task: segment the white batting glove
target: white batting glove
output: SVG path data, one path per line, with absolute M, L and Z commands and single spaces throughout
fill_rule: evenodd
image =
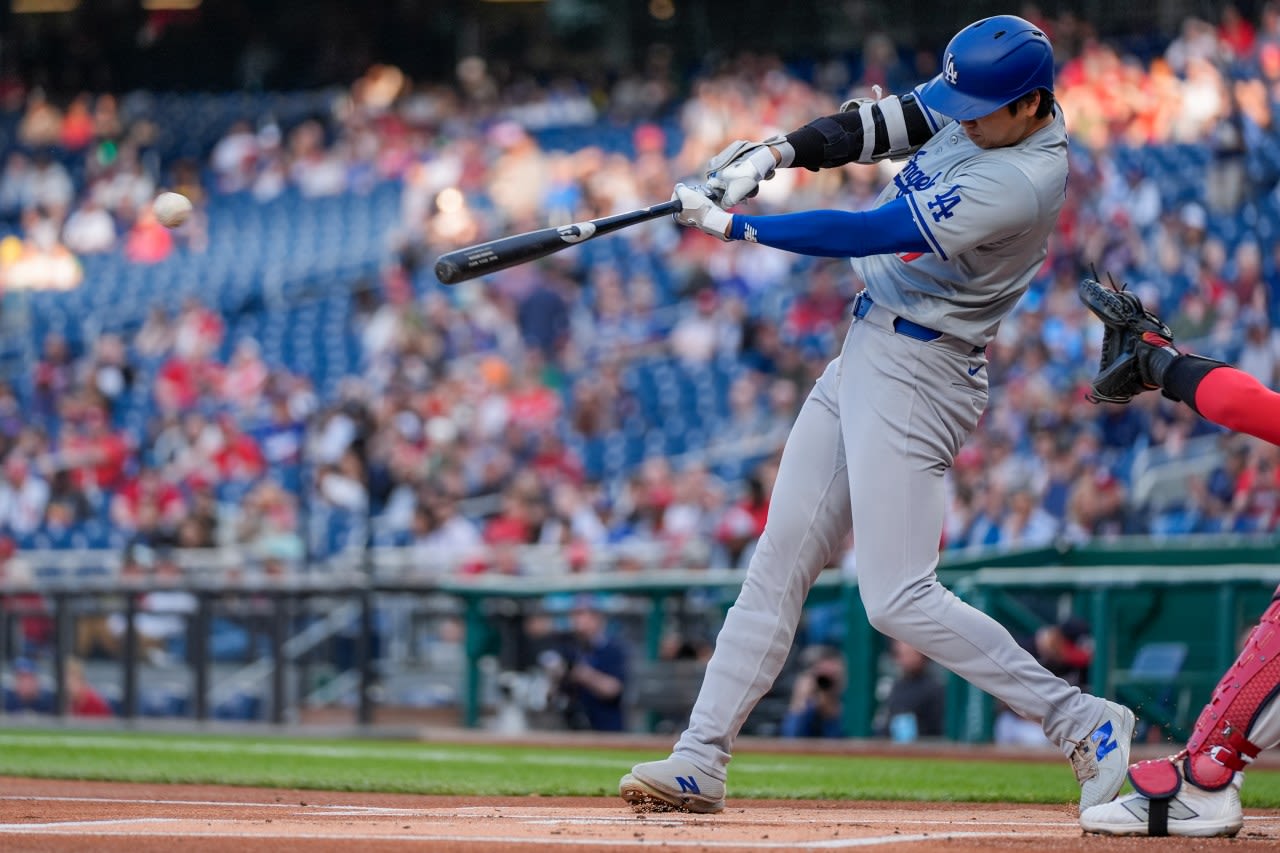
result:
M 744 140 L 737 140 L 729 145 L 708 163 L 706 186 L 722 209 L 729 209 L 755 194 L 761 182 L 774 176 L 778 161 L 768 142 L 751 142 Z
M 682 225 L 695 227 L 704 232 L 727 242 L 733 216 L 722 209 L 700 188 L 690 187 L 682 183 L 676 183 L 671 200 L 679 200 L 683 206 L 681 211 L 672 215 L 675 221 Z

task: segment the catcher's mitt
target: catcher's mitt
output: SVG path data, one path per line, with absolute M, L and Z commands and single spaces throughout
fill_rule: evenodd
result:
M 1081 300 L 1105 325 L 1099 372 L 1091 382 L 1091 392 L 1087 396 L 1091 402 L 1126 403 L 1139 393 L 1158 388 L 1145 373 L 1137 351 L 1143 333 L 1153 333 L 1166 341 L 1172 341 L 1172 332 L 1159 318 L 1145 309 L 1138 297 L 1131 292 L 1103 284 L 1092 278 L 1084 278 L 1077 289 Z

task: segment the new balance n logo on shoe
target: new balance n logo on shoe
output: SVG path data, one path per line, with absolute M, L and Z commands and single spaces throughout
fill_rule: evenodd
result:
M 1090 738 L 1098 743 L 1096 754 L 1096 760 L 1101 761 L 1112 751 L 1118 747 L 1118 743 L 1113 734 L 1113 722 L 1107 721 L 1104 725 L 1095 730 Z
M 1176 798 L 1167 799 L 1168 820 L 1189 820 L 1199 817 L 1199 814 L 1181 800 Z M 1151 801 L 1143 797 L 1133 797 L 1122 803 L 1123 807 L 1136 817 L 1146 823 L 1149 819 Z
M 682 793 L 702 794 L 696 781 L 695 777 L 691 776 L 687 777 L 676 776 L 675 778 Z

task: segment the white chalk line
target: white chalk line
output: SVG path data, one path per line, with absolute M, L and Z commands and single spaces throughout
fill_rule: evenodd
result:
M 560 818 L 546 816 L 551 807 L 535 808 L 522 812 L 499 806 L 477 806 L 454 809 L 425 809 L 414 813 L 421 817 L 430 817 L 519 820 L 524 823 L 547 825 L 574 825 L 683 826 L 706 824 L 728 826 L 740 825 L 767 826 L 775 825 L 804 826 L 817 824 L 846 826 L 897 825 L 908 823 L 915 825 L 950 827 L 961 825 L 1010 828 L 1077 829 L 1079 823 L 1074 820 L 990 820 L 978 818 L 933 819 L 917 817 L 882 817 L 866 816 L 853 812 L 843 814 L 826 810 L 816 817 L 798 817 L 770 816 L 761 820 L 751 820 L 749 809 L 741 817 L 722 813 L 714 815 L 670 812 L 660 812 L 643 815 L 631 814 Z M 1245 821 L 1280 824 L 1280 815 L 1244 815 Z M 882 805 L 875 801 L 867 801 L 864 806 L 873 810 Z M 1035 806 L 1000 806 L 1005 811 Z M 901 804 L 893 804 L 893 808 L 902 809 Z
M 755 839 L 728 840 L 710 839 L 640 839 L 550 838 L 494 835 L 482 836 L 427 834 L 387 835 L 376 834 L 300 833 L 295 829 L 252 832 L 169 831 L 162 829 L 154 832 L 115 831 L 102 833 L 103 836 L 136 838 L 173 837 L 178 838 L 263 839 L 287 839 L 297 842 L 320 841 L 435 843 L 508 845 L 513 844 L 527 845 L 636 847 L 660 844 L 669 849 L 694 848 L 818 850 L 845 849 L 890 844 L 909 844 L 926 841 L 1008 837 L 1006 832 L 965 832 L 908 834 L 815 841 L 767 841 Z M 48 836 L 82 836 L 86 833 L 55 829 L 43 829 L 32 832 L 20 825 L 0 825 L 0 833 Z
M 185 818 L 170 818 L 148 817 L 146 818 L 111 818 L 70 821 L 60 821 L 40 823 L 26 823 L 0 824 L 0 832 L 20 832 L 32 830 L 52 830 L 79 827 L 92 827 L 113 826 L 133 824 L 149 824 L 182 822 Z
M 833 814 L 825 809 L 820 817 L 800 817 L 770 816 L 752 821 L 750 811 L 742 816 L 721 814 L 717 815 L 666 813 L 588 817 L 548 817 L 545 810 L 541 812 L 497 814 L 493 817 L 551 824 L 561 822 L 571 823 L 580 820 L 596 823 L 614 823 L 639 826 L 650 825 L 662 820 L 678 825 L 703 824 L 798 825 L 829 824 L 852 825 L 913 823 L 934 826 L 972 825 L 1006 827 L 1036 826 L 1041 827 L 1058 827 L 1075 826 L 1075 821 L 972 820 L 965 818 L 947 820 L 910 817 L 888 818 L 862 816 L 855 814 Z M 449 817 L 452 813 L 442 810 L 434 816 Z
M 309 811 L 297 811 L 293 813 L 300 817 L 410 817 L 419 818 L 423 816 L 423 811 L 419 809 L 396 809 L 386 808 L 368 809 L 358 806 L 345 807 L 335 806 L 320 806 L 323 812 Z
M 13 795 L 0 795 L 0 801 L 72 802 L 141 805 L 153 804 L 158 805 L 215 807 L 297 809 L 301 808 L 323 810 L 327 813 L 337 810 L 344 810 L 343 816 L 365 814 L 395 816 L 420 816 L 425 812 L 421 809 L 397 808 L 340 804 L 311 804 L 305 805 L 295 802 L 269 803 L 249 801 L 224 801 L 157 799 L 136 799 L 112 797 L 92 797 Z M 299 812 L 299 814 L 313 814 L 313 812 Z

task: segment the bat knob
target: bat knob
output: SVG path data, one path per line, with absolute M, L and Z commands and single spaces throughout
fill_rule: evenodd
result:
M 441 257 L 435 265 L 435 273 L 439 281 L 444 284 L 452 284 L 459 280 L 460 270 L 457 264 Z

